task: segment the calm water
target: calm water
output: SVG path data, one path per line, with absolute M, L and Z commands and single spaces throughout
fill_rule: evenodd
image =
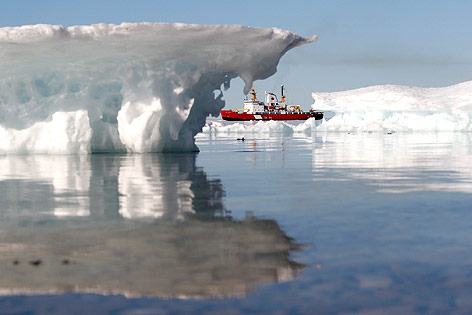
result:
M 366 313 L 370 314 L 447 313 L 465 314 L 472 312 L 472 157 L 471 134 L 332 134 L 307 136 L 246 136 L 246 142 L 236 141 L 236 136 L 199 136 L 197 142 L 201 150 L 199 154 L 56 156 L 0 156 L 0 313 L 97 313 L 140 314 L 201 312 L 210 313 Z

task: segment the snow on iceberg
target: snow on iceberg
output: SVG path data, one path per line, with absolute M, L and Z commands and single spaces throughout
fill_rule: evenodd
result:
M 274 74 L 279 60 L 289 49 L 316 40 L 316 36 L 306 39 L 290 31 L 239 26 L 215 26 L 160 23 L 123 23 L 119 25 L 98 24 L 89 26 L 78 26 L 38 25 L 0 28 L 0 153 L 59 153 L 182 151 L 196 150 L 193 137 L 203 128 L 207 115 L 217 116 L 223 105 L 221 87 L 229 88 L 230 80 L 238 76 L 245 81 L 244 93 L 248 92 L 254 80 L 264 79 Z
M 326 111 L 325 117 L 328 117 L 315 129 L 327 131 L 378 131 L 383 132 L 400 131 L 472 131 L 472 81 L 441 88 L 423 88 L 407 86 L 389 85 L 374 86 L 341 92 L 323 93 L 316 92 L 311 94 L 315 100 L 311 108 Z

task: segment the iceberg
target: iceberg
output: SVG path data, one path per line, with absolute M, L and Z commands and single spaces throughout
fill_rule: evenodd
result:
M 317 40 L 316 36 L 305 38 L 290 31 L 273 28 L 267 29 L 233 25 L 219 26 L 160 23 L 123 23 L 119 25 L 99 24 L 87 26 L 33 25 L 0 28 L 0 152 L 5 154 L 30 153 L 157 152 L 198 150 L 193 139 L 203 128 L 207 115 L 217 116 L 224 105 L 222 89 L 229 89 L 231 79 L 239 77 L 245 82 L 244 93 L 248 92 L 255 80 L 264 79 L 274 74 L 280 58 L 290 49 Z
M 315 129 L 324 131 L 373 132 L 399 132 L 422 131 L 472 131 L 472 80 L 447 87 L 433 88 L 425 88 L 409 86 L 391 85 L 380 85 L 340 92 L 324 93 L 316 92 L 311 94 L 315 101 L 312 107 L 326 112 L 325 117 L 328 117 Z

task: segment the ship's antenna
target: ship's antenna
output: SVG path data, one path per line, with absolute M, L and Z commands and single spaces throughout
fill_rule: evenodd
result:
M 281 102 L 284 103 L 285 103 L 284 87 L 284 85 L 281 85 L 281 98 L 282 96 Z

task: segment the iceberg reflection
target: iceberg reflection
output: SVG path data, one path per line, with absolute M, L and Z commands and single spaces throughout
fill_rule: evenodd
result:
M 357 180 L 368 181 L 377 192 L 388 193 L 403 193 L 423 191 L 451 191 L 468 193 L 472 192 L 472 171 L 469 166 L 472 162 L 471 134 L 463 133 L 416 133 L 380 134 L 356 133 L 352 134 L 342 133 L 320 133 L 312 147 L 312 167 L 314 174 L 329 171 L 330 180 L 345 181 L 353 179 Z
M 293 280 L 304 266 L 291 260 L 291 252 L 300 248 L 293 240 L 285 234 L 275 220 L 254 218 L 251 214 L 240 220 L 233 219 L 223 205 L 224 188 L 220 180 L 209 178 L 203 170 L 195 165 L 195 154 L 174 154 L 170 155 L 103 155 L 81 156 L 11 156 L 0 158 L 0 266 L 2 270 L 0 277 L 0 295 L 29 294 L 60 294 L 68 292 L 93 292 L 103 294 L 123 294 L 127 296 L 194 297 L 242 296 L 254 289 L 258 284 Z

